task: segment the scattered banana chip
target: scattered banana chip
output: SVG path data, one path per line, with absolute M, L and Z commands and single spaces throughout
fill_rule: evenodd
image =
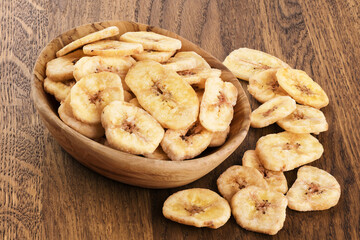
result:
M 129 103 L 121 101 L 113 101 L 105 107 L 101 116 L 101 120 L 102 124 L 105 129 L 105 134 L 110 146 L 119 150 L 134 154 L 148 154 L 153 153 L 158 146 L 164 135 L 164 130 L 158 122 L 149 114 L 145 111 Z
M 286 63 L 275 57 L 271 55 L 257 50 L 245 48 L 240 48 L 235 50 L 228 55 L 225 59 L 223 63 L 237 78 L 248 81 L 250 77 L 259 72 L 269 69 L 273 68 L 290 67 Z
M 148 60 L 152 60 L 161 63 L 168 61 L 175 53 L 177 51 L 173 51 L 163 52 L 150 50 L 146 50 L 138 54 L 134 54 L 132 55 L 137 61 Z
M 73 79 L 68 81 L 60 82 L 53 81 L 47 77 L 44 81 L 44 90 L 48 93 L 52 95 L 56 98 L 56 100 L 60 102 L 65 100 L 65 99 L 70 92 L 71 89 L 76 82 Z
M 102 137 L 104 134 L 104 128 L 100 125 L 102 124 L 88 124 L 77 120 L 73 115 L 72 110 L 70 104 L 71 95 L 69 94 L 65 100 L 61 104 L 58 110 L 59 116 L 62 121 L 67 125 L 83 135 L 89 138 L 95 139 L 98 138 Z
M 78 50 L 58 58 L 56 58 L 48 62 L 46 66 L 46 76 L 52 80 L 53 81 L 65 81 L 70 80 L 74 78 L 73 76 L 74 66 L 77 61 L 82 57 L 84 56 L 84 54 L 82 50 Z
M 222 196 L 230 202 L 234 194 L 240 190 L 247 187 L 252 186 L 257 186 L 263 188 L 268 188 L 268 185 L 261 174 L 257 169 L 250 167 L 236 165 L 232 165 L 234 166 L 229 167 L 226 171 L 221 174 L 217 180 L 218 189 Z
M 291 97 L 287 96 L 280 96 L 271 99 L 264 103 L 251 113 L 250 117 L 251 121 L 251 127 L 256 128 L 260 128 L 268 126 L 278 121 L 279 120 L 284 118 L 291 114 L 296 108 L 296 102 Z
M 88 55 L 110 56 L 126 56 L 143 52 L 143 47 L 141 44 L 137 43 L 132 43 L 124 42 L 113 40 L 103 40 L 87 45 L 86 44 L 83 48 L 84 53 Z
M 231 215 L 230 207 L 227 201 L 211 190 L 198 188 L 194 188 L 177 192 L 167 198 L 163 206 L 163 215 L 170 220 L 180 223 L 197 227 L 207 227 L 216 229 L 222 226 L 227 222 Z
M 71 100 L 70 104 L 75 118 L 83 122 L 91 124 L 96 124 L 100 123 L 101 119 L 101 113 L 104 107 L 111 102 L 117 100 L 124 101 L 124 94 L 120 77 L 114 73 L 104 72 L 87 75 L 75 84 L 71 90 Z
M 165 153 L 169 156 L 171 160 L 176 161 L 180 161 L 186 159 L 190 159 L 195 157 L 204 151 L 209 145 L 212 139 L 213 133 L 203 128 L 199 122 L 195 122 L 189 129 L 174 130 L 168 129 L 165 133 L 163 140 L 162 138 L 161 146 Z
M 209 147 L 216 147 L 220 146 L 224 144 L 230 131 L 230 126 L 224 131 L 215 132 L 214 131 L 213 136 L 209 145 Z
M 285 196 L 279 192 L 261 188 L 254 186 L 250 186 L 239 191 L 232 197 L 231 203 L 232 213 L 237 223 L 242 227 L 248 230 L 265 234 L 274 235 L 283 228 L 286 216 L 286 210 L 288 202 Z
M 268 184 L 269 188 L 272 190 L 280 192 L 284 194 L 286 193 L 288 189 L 287 182 L 286 178 L 283 172 L 277 171 L 273 171 L 265 169 L 261 163 L 255 151 L 253 150 L 247 150 L 244 154 L 242 160 L 243 167 L 244 166 L 251 167 L 256 169 L 261 173 Z
M 191 124 L 197 120 L 199 109 L 199 102 L 196 94 L 192 87 L 175 72 L 164 68 L 161 64 L 154 61 L 147 61 L 139 61 L 131 68 L 126 76 L 125 81 L 137 98 L 141 106 L 153 116 L 164 128 L 177 129 L 184 129 L 189 128 Z
M 301 105 L 297 105 L 295 111 L 286 117 L 277 121 L 277 124 L 282 128 L 287 131 L 295 133 L 316 133 L 323 132 L 328 130 L 328 124 L 324 115 L 321 111 L 315 108 Z
M 152 153 L 144 153 L 143 155 L 148 158 L 153 159 L 165 160 L 169 160 L 169 158 L 166 153 L 162 150 L 161 146 L 157 147 L 155 151 Z
M 119 34 L 119 30 L 116 26 L 112 26 L 101 30 L 87 35 L 70 43 L 59 50 L 56 54 L 57 57 L 60 57 L 70 52 L 87 44 L 103 39 L 118 35 Z
M 219 78 L 209 78 L 205 84 L 205 89 L 203 97 L 201 102 L 200 109 L 200 114 L 199 116 L 202 127 L 203 126 L 210 131 L 216 132 L 217 131 L 225 131 L 231 123 L 233 116 L 234 111 L 232 107 L 236 104 L 237 96 L 237 89 L 232 83 L 228 82 L 224 82 Z
M 276 75 L 277 69 L 270 69 L 263 71 L 259 72 L 252 76 L 249 80 L 249 84 L 247 88 L 249 93 L 257 100 L 262 103 L 263 103 L 273 98 L 280 96 L 286 96 L 288 95 L 280 86 L 277 80 Z
M 177 72 L 182 78 L 195 88 L 198 89 L 204 89 L 205 87 L 205 83 L 208 78 L 220 78 L 221 74 L 221 70 L 212 68 L 193 68 L 195 69 L 191 69 Z
M 310 134 L 297 134 L 285 131 L 280 133 L 274 134 L 269 134 L 260 138 L 256 145 L 256 152 L 262 164 L 266 169 L 274 171 L 288 171 L 298 167 L 316 160 L 320 158 L 324 150 L 322 144 L 314 137 Z
M 128 32 L 121 35 L 120 40 L 127 42 L 138 43 L 142 44 L 144 49 L 147 49 L 161 51 L 174 51 L 181 48 L 181 41 L 177 39 L 172 38 L 159 34 L 152 32 L 138 31 L 140 32 Z
M 325 210 L 330 208 L 334 206 L 338 203 L 341 193 L 340 185 L 337 181 L 332 175 L 325 171 L 315 167 L 309 166 L 304 166 L 299 169 L 297 174 L 297 178 L 293 185 L 289 190 L 286 196 L 289 202 L 289 208 L 295 210 L 300 211 L 304 211 Z
M 299 103 L 302 104 L 317 108 L 319 109 L 328 105 L 329 101 L 328 97 L 322 88 L 307 75 L 304 71 L 293 69 L 286 68 L 282 68 L 277 71 L 276 75 L 278 82 L 283 89 L 293 98 Z

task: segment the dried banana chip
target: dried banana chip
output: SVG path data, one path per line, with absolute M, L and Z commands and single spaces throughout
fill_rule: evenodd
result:
M 232 165 L 234 166 L 229 167 L 226 171 L 221 174 L 217 180 L 218 189 L 222 196 L 230 202 L 231 199 L 235 193 L 244 188 L 251 186 L 257 186 L 263 188 L 268 188 L 268 185 L 261 174 L 257 169 L 250 167 L 236 165 Z
M 168 61 L 175 53 L 177 51 L 173 51 L 163 52 L 150 50 L 146 50 L 138 54 L 134 54 L 132 55 L 137 61 L 148 60 L 152 60 L 161 63 Z
M 283 172 L 277 171 L 273 171 L 265 169 L 261 163 L 256 153 L 256 151 L 252 150 L 247 150 L 244 154 L 242 159 L 242 163 L 244 167 L 245 166 L 251 167 L 256 169 L 261 173 L 268 184 L 269 188 L 272 190 L 280 192 L 284 194 L 288 191 L 287 181 Z
M 286 196 L 289 202 L 289 208 L 295 210 L 300 211 L 304 211 L 325 210 L 330 208 L 334 206 L 338 203 L 341 193 L 340 185 L 337 181 L 332 175 L 325 171 L 315 167 L 309 166 L 304 166 L 299 169 L 297 174 L 297 178 L 293 185 L 289 190 Z
M 87 35 L 70 43 L 59 50 L 56 54 L 57 57 L 60 57 L 70 52 L 87 44 L 103 39 L 118 35 L 119 34 L 119 30 L 116 26 L 112 26 L 101 30 Z
M 158 146 L 164 135 L 164 130 L 158 122 L 149 114 L 145 111 L 129 103 L 121 101 L 113 101 L 105 107 L 101 116 L 101 122 L 105 130 L 105 134 L 110 146 L 119 150 L 134 154 L 148 154 L 153 153 Z
M 265 189 L 254 186 L 250 186 L 239 191 L 234 195 L 231 201 L 232 214 L 240 226 L 248 230 L 271 235 L 275 235 L 278 231 L 282 229 L 286 218 L 286 210 L 288 202 L 286 198 L 282 193 L 268 189 Z
M 137 99 L 138 98 L 134 98 L 132 99 L 128 102 L 136 106 L 137 107 L 142 108 L 142 107 L 139 103 Z
M 180 223 L 197 227 L 207 227 L 215 229 L 221 227 L 227 222 L 231 215 L 230 207 L 227 201 L 211 190 L 198 188 L 194 188 L 177 192 L 167 198 L 163 206 L 163 215 L 170 220 Z
M 91 124 L 96 124 L 100 123 L 101 117 L 101 113 L 104 107 L 111 102 L 117 100 L 124 101 L 124 94 L 122 86 L 120 77 L 114 73 L 104 72 L 87 75 L 75 84 L 71 90 L 71 100 L 70 104 L 75 118 L 83 122 Z
M 88 124 L 77 120 L 73 115 L 70 103 L 71 95 L 70 97 L 70 93 L 65 100 L 61 104 L 58 110 L 59 116 L 60 118 L 64 123 L 78 132 L 89 138 L 95 139 L 98 138 L 102 137 L 104 134 L 104 128 L 100 125 L 102 124 Z
M 84 56 L 84 54 L 82 50 L 78 50 L 58 58 L 56 58 L 48 62 L 46 66 L 46 76 L 52 80 L 53 81 L 65 81 L 70 80 L 74 78 L 73 76 L 74 66 L 77 61 L 82 57 Z
M 209 147 L 216 147 L 220 146 L 224 144 L 230 131 L 230 126 L 224 131 L 213 132 L 213 136 L 209 145 Z
M 124 42 L 113 40 L 102 40 L 84 46 L 83 49 L 84 53 L 88 55 L 110 56 L 126 56 L 143 52 L 143 47 L 141 44 L 137 43 L 132 43 Z
M 287 96 L 280 96 L 271 99 L 264 103 L 251 113 L 250 117 L 251 121 L 251 127 L 256 128 L 260 128 L 268 126 L 289 115 L 296 109 L 296 102 L 291 97 Z
M 128 32 L 121 35 L 120 40 L 127 42 L 138 43 L 142 44 L 144 49 L 147 49 L 161 51 L 174 51 L 181 48 L 181 41 L 177 39 L 172 38 L 159 34 L 152 32 L 138 31 L 140 32 Z
M 277 80 L 276 75 L 277 69 L 270 69 L 263 71 L 259 72 L 252 76 L 249 80 L 249 84 L 247 88 L 249 93 L 257 100 L 262 103 L 263 103 L 273 98 L 280 96 L 286 96 L 288 95 L 280 86 Z
M 201 124 L 207 129 L 214 132 L 219 131 L 225 131 L 230 124 L 232 120 L 234 111 L 233 107 L 236 103 L 238 93 L 236 87 L 232 83 L 228 82 L 224 82 L 219 78 L 209 78 L 205 84 L 205 91 L 201 102 L 200 109 L 200 114 L 199 116 Z
M 165 133 L 163 140 L 162 138 L 161 146 L 165 153 L 169 156 L 171 160 L 176 161 L 180 161 L 186 159 L 190 159 L 195 157 L 204 151 L 209 145 L 212 139 L 213 133 L 203 128 L 199 122 L 195 122 L 189 129 L 174 130 L 168 129 Z
M 295 133 L 316 133 L 323 132 L 328 130 L 328 124 L 324 115 L 321 111 L 315 108 L 301 105 L 297 105 L 296 110 L 292 113 L 286 117 L 277 121 L 277 124 L 282 128 L 287 131 Z
M 141 106 L 155 118 L 164 128 L 177 129 L 186 129 L 197 120 L 199 109 L 199 102 L 196 94 L 192 87 L 177 74 L 173 71 L 165 69 L 161 64 L 154 61 L 149 61 L 147 60 L 138 62 L 131 68 L 126 76 L 125 81 L 137 98 Z
M 299 103 L 302 104 L 317 108 L 319 109 L 328 105 L 329 101 L 328 97 L 322 88 L 307 75 L 304 71 L 294 69 L 282 68 L 277 71 L 276 75 L 278 82 L 283 89 L 293 98 Z
M 169 160 L 169 158 L 166 153 L 162 150 L 161 146 L 160 146 L 158 147 L 157 147 L 155 151 L 152 153 L 145 153 L 144 156 L 151 159 L 168 160 Z
M 257 50 L 245 48 L 240 48 L 235 50 L 228 55 L 225 59 L 223 63 L 237 78 L 248 81 L 250 77 L 259 72 L 269 69 L 273 68 L 290 67 L 286 63 L 275 57 L 271 55 Z
M 124 101 L 128 102 L 132 99 L 134 98 L 130 92 L 125 90 L 124 91 Z
M 49 78 L 45 78 L 44 83 L 44 90 L 48 93 L 52 95 L 56 98 L 56 100 L 60 102 L 65 100 L 65 99 L 70 92 L 71 89 L 74 85 L 76 83 L 74 79 L 62 82 L 59 82 L 53 81 Z
M 220 78 L 221 74 L 221 70 L 212 68 L 193 68 L 195 69 L 191 69 L 177 72 L 180 76 L 196 89 L 204 89 L 205 87 L 205 83 L 208 78 Z
M 261 162 L 266 169 L 274 171 L 288 171 L 298 167 L 316 160 L 320 158 L 324 150 L 322 144 L 314 137 L 310 134 L 297 134 L 285 131 L 280 133 L 274 134 L 269 134 L 260 138 L 256 145 L 256 152 Z

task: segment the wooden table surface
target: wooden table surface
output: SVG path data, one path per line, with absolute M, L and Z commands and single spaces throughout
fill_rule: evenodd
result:
M 81 165 L 62 149 L 44 127 L 30 99 L 30 82 L 35 61 L 42 48 L 53 38 L 70 28 L 87 23 L 114 19 L 136 21 L 168 29 L 192 41 L 222 60 L 233 50 L 243 46 L 265 51 L 284 60 L 292 67 L 304 70 L 325 89 L 330 99 L 330 104 L 323 109 L 329 124 L 329 131 L 320 134 L 318 138 L 325 148 L 323 156 L 312 164 L 329 172 L 336 177 L 342 188 L 342 195 L 337 206 L 325 211 L 304 213 L 288 210 L 284 227 L 273 239 L 359 239 L 360 225 L 360 176 L 360 142 L 360 102 L 359 97 L 360 87 L 360 6 L 358 0 L 286 0 L 266 1 L 235 0 L 227 1 L 199 0 L 193 1 L 179 0 L 175 1 L 165 0 L 92 1 L 48 0 L 0 0 L 1 25 L 0 32 L 1 115 L 0 162 L 0 239 L 245 239 L 266 238 L 266 235 L 246 231 L 237 225 L 233 217 L 220 230 L 200 229 L 179 224 L 166 219 L 162 215 L 162 204 L 169 195 L 177 191 L 194 187 L 208 188 L 217 191 L 216 180 L 225 169 L 234 164 L 240 164 L 244 151 L 254 149 L 257 139 L 266 134 L 280 131 L 280 127 L 272 126 L 262 129 L 251 129 L 242 145 L 222 164 L 209 174 L 197 181 L 181 188 L 162 190 L 151 190 L 130 186 L 110 180 L 89 170 Z M 286 173 L 290 187 L 296 176 L 296 170 Z M 252 108 L 256 108 L 259 104 L 249 96 Z M 247 84 L 242 82 L 245 89 Z

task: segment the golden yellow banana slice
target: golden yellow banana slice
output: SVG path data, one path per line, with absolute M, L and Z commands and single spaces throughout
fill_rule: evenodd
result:
M 124 94 L 122 86 L 120 77 L 114 73 L 104 72 L 87 75 L 75 84 L 71 90 L 71 100 L 70 104 L 75 118 L 83 122 L 91 124 L 96 124 L 100 123 L 101 119 L 101 113 L 104 107 L 111 102 L 117 100 L 124 101 Z
M 287 96 L 280 96 L 271 99 L 264 103 L 251 113 L 250 117 L 251 121 L 251 127 L 256 128 L 260 128 L 268 126 L 278 121 L 279 120 L 284 118 L 291 114 L 296 108 L 296 102 L 291 97 Z
M 164 137 L 161 142 L 161 146 L 165 153 L 169 156 L 171 160 L 176 161 L 180 161 L 186 159 L 190 159 L 195 157 L 204 151 L 209 145 L 212 139 L 213 133 L 203 128 L 199 122 L 195 122 L 189 129 L 174 130 L 168 129 L 165 133 Z
M 163 215 L 170 220 L 183 224 L 199 227 L 207 227 L 216 229 L 222 226 L 227 222 L 231 215 L 230 207 L 227 201 L 211 190 L 198 188 L 194 188 L 177 192 L 167 198 L 163 206 Z
M 225 59 L 223 63 L 237 78 L 248 81 L 250 77 L 259 72 L 273 68 L 290 67 L 286 63 L 275 57 L 269 54 L 257 50 L 245 48 L 240 48 L 235 50 L 228 55 Z
M 200 114 L 199 116 L 201 124 L 207 129 L 214 132 L 219 131 L 225 131 L 231 123 L 233 116 L 234 111 L 233 107 L 236 103 L 238 93 L 236 87 L 232 83 L 228 82 L 224 82 L 219 78 L 209 78 L 205 84 L 205 89 L 203 97 L 201 102 L 200 109 Z
M 155 118 L 164 128 L 177 129 L 184 129 L 189 128 L 191 124 L 197 120 L 199 109 L 199 102 L 196 94 L 192 87 L 175 72 L 164 68 L 161 64 L 154 61 L 149 61 L 148 60 L 138 62 L 131 68 L 126 76 L 125 81 L 137 98 L 141 106 Z
M 142 108 L 142 107 L 139 103 L 137 99 L 138 98 L 133 98 L 128 102 L 136 106 L 137 107 Z
M 282 229 L 286 218 L 286 210 L 288 202 L 286 198 L 282 193 L 268 189 L 265 189 L 254 186 L 250 186 L 239 191 L 232 197 L 231 203 L 232 213 L 236 221 L 241 227 L 251 231 L 272 235 L 275 235 L 278 231 Z
M 224 144 L 230 131 L 230 125 L 225 131 L 213 132 L 213 136 L 209 145 L 209 147 L 216 147 L 220 146 Z
M 166 153 L 162 150 L 161 146 L 160 146 L 158 147 L 157 147 L 155 151 L 152 153 L 145 153 L 144 156 L 151 159 L 168 160 L 169 160 L 169 158 Z
M 324 115 L 321 111 L 315 108 L 301 105 L 297 105 L 296 110 L 292 113 L 286 117 L 277 121 L 277 124 L 282 128 L 287 131 L 295 133 L 316 133 L 323 132 L 328 130 L 328 124 Z
M 297 178 L 293 185 L 289 190 L 286 196 L 289 202 L 289 208 L 295 210 L 300 211 L 304 211 L 325 210 L 330 208 L 336 205 L 340 199 L 341 191 L 340 185 L 337 181 L 332 175 L 325 171 L 315 167 L 309 166 L 304 166 L 299 169 L 297 174 Z
M 101 30 L 87 35 L 70 43 L 59 50 L 56 54 L 57 57 L 60 57 L 70 52 L 87 44 L 103 39 L 118 35 L 119 34 L 119 30 L 116 26 L 112 26 Z
M 169 59 L 164 65 L 167 69 L 170 69 L 178 72 L 179 71 L 184 71 L 196 68 L 203 69 L 209 69 L 211 68 L 204 58 L 203 59 L 200 55 L 193 51 L 186 51 L 182 52 L 178 52 L 174 57 Z
M 52 80 L 53 81 L 65 81 L 70 80 L 74 78 L 73 76 L 74 66 L 77 61 L 82 57 L 84 56 L 84 54 L 82 50 L 78 50 L 58 58 L 56 58 L 48 62 L 46 66 L 46 76 Z
M 143 47 L 141 44 L 137 43 L 131 43 L 113 40 L 102 40 L 84 46 L 83 49 L 84 53 L 88 55 L 110 56 L 127 56 L 140 53 L 143 52 Z
M 70 92 L 71 88 L 74 86 L 75 82 L 75 80 L 70 80 L 62 82 L 59 82 L 53 81 L 49 78 L 45 78 L 44 83 L 44 90 L 48 93 L 52 95 L 56 98 L 56 100 L 60 102 L 65 100 L 65 99 Z
M 128 32 L 121 35 L 120 40 L 127 42 L 138 43 L 142 44 L 144 49 L 147 49 L 161 51 L 174 51 L 181 48 L 181 41 L 177 39 L 172 38 L 159 34 L 152 32 L 138 31 L 140 32 Z
M 288 171 L 303 165 L 314 161 L 320 158 L 324 150 L 322 144 L 314 137 L 310 134 L 297 134 L 285 131 L 280 133 L 274 134 L 269 134 L 260 138 L 256 145 L 256 152 L 262 164 L 266 169 L 274 171 Z
M 173 51 L 163 52 L 150 50 L 146 50 L 138 54 L 133 54 L 132 57 L 136 59 L 137 61 L 148 60 L 152 60 L 161 63 L 168 61 L 175 53 L 177 51 Z
M 324 91 L 320 86 L 320 85 L 313 81 L 304 71 L 293 69 L 286 68 L 282 68 L 277 71 L 276 75 L 279 85 L 293 98 L 299 103 L 302 104 L 317 108 L 319 109 L 328 105 L 329 101 L 328 97 Z
M 257 100 L 262 103 L 263 103 L 273 98 L 280 96 L 286 96 L 288 95 L 280 86 L 277 80 L 276 75 L 277 69 L 270 69 L 263 71 L 259 72 L 252 76 L 249 80 L 249 84 L 247 88 L 249 93 Z
M 234 194 L 240 190 L 247 187 L 252 186 L 257 186 L 263 188 L 268 188 L 268 185 L 261 174 L 257 169 L 250 167 L 236 165 L 232 165 L 234 166 L 229 167 L 226 171 L 221 174 L 217 180 L 218 189 L 221 195 L 230 202 Z
M 95 139 L 103 136 L 105 131 L 101 124 L 88 124 L 77 120 L 73 115 L 70 103 L 71 95 L 70 97 L 70 93 L 66 98 L 61 104 L 58 110 L 59 116 L 60 118 L 64 123 L 78 132 L 89 138 Z
M 119 150 L 133 154 L 148 154 L 153 153 L 158 146 L 164 135 L 164 130 L 158 122 L 150 115 L 145 111 L 129 103 L 121 101 L 113 101 L 105 107 L 101 116 L 101 120 L 102 124 L 105 129 L 105 134 L 110 146 Z
M 247 150 L 244 154 L 242 160 L 242 165 L 245 166 L 254 168 L 258 170 L 263 176 L 265 180 L 268 184 L 269 188 L 275 191 L 276 191 L 280 192 L 284 194 L 288 191 L 287 181 L 283 172 L 277 171 L 273 171 L 265 169 L 261 163 L 255 151 L 253 150 Z
M 205 83 L 208 78 L 220 78 L 221 74 L 221 70 L 212 68 L 193 68 L 195 69 L 191 69 L 177 72 L 180 76 L 196 89 L 204 89 L 205 87 Z

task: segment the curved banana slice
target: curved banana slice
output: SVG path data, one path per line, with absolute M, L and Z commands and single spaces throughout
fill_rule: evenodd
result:
M 70 80 L 74 78 L 73 76 L 74 66 L 77 61 L 82 57 L 85 56 L 82 50 L 78 50 L 58 58 L 53 59 L 47 63 L 46 68 L 46 76 L 49 78 L 53 81 L 65 81 Z
M 230 131 L 230 125 L 225 131 L 221 131 L 215 132 L 214 131 L 213 136 L 209 145 L 209 147 L 216 147 L 220 146 L 224 144 Z
M 177 51 L 173 51 L 163 52 L 150 50 L 146 50 L 138 54 L 134 54 L 132 55 L 137 61 L 148 60 L 152 60 L 161 63 L 168 61 L 175 53 Z
M 274 171 L 288 171 L 298 167 L 316 160 L 320 158 L 324 150 L 322 144 L 314 137 L 310 134 L 297 134 L 285 131 L 280 133 L 274 134 L 269 134 L 260 138 L 256 145 L 256 152 L 262 164 L 266 169 Z
M 203 97 L 201 102 L 200 109 L 200 113 L 199 118 L 202 125 L 203 126 L 210 131 L 216 132 L 217 131 L 225 131 L 230 124 L 232 120 L 234 111 L 233 107 L 236 103 L 238 93 L 236 87 L 232 83 L 228 82 L 224 82 L 219 78 L 209 78 L 205 84 L 205 89 Z
M 174 130 L 168 129 L 165 133 L 163 140 L 162 138 L 161 146 L 165 153 L 169 156 L 171 160 L 176 161 L 181 161 L 181 160 L 194 158 L 204 151 L 209 145 L 212 139 L 213 133 L 205 129 L 197 122 L 188 129 Z
M 84 53 L 88 55 L 110 56 L 126 56 L 143 52 L 143 47 L 141 44 L 137 43 L 132 43 L 124 42 L 113 40 L 102 40 L 84 46 L 83 49 Z
M 155 151 L 152 153 L 145 153 L 144 156 L 151 159 L 168 160 L 169 160 L 169 158 L 166 153 L 162 150 L 161 146 L 160 146 L 158 147 L 157 147 Z
M 299 169 L 297 174 L 297 178 L 293 185 L 289 190 L 286 196 L 289 202 L 289 208 L 295 210 L 300 211 L 304 211 L 325 210 L 330 208 L 334 206 L 338 203 L 341 193 L 341 189 L 339 184 L 333 176 L 327 172 L 318 168 L 310 166 L 304 166 Z
M 177 129 L 186 129 L 197 120 L 199 109 L 199 102 L 196 94 L 192 87 L 177 74 L 173 71 L 165 69 L 161 64 L 154 61 L 139 61 L 131 68 L 126 76 L 125 81 L 137 98 L 141 106 L 153 116 L 164 128 Z
M 111 57 L 95 56 L 93 57 L 84 57 L 79 60 L 75 65 L 74 72 L 73 71 L 74 78 L 78 81 L 83 77 L 90 74 L 94 73 L 103 72 L 109 72 L 116 73 L 121 78 L 124 89 L 128 91 L 129 89 L 125 83 L 124 79 L 128 71 L 132 65 L 136 62 L 133 58 L 128 56 L 126 57 Z
M 205 87 L 205 83 L 208 78 L 220 78 L 221 74 L 221 70 L 212 68 L 208 69 L 209 68 L 193 68 L 195 69 L 191 69 L 177 72 L 180 76 L 196 89 L 204 89 Z
M 286 96 L 288 95 L 280 86 L 277 80 L 276 75 L 277 69 L 270 69 L 263 71 L 259 72 L 252 76 L 249 80 L 249 84 L 247 88 L 249 93 L 257 100 L 262 103 L 263 103 L 273 98 L 280 96 Z
M 256 128 L 260 128 L 268 126 L 278 121 L 279 120 L 284 118 L 291 114 L 296 108 L 296 102 L 291 97 L 287 96 L 280 96 L 271 99 L 264 103 L 251 113 L 250 117 L 251 121 L 251 127 Z
M 84 45 L 103 39 L 118 35 L 119 34 L 119 30 L 116 26 L 112 26 L 101 30 L 87 35 L 70 43 L 59 50 L 56 54 L 57 57 L 60 57 L 74 50 L 83 46 Z
M 105 134 L 110 146 L 119 150 L 134 154 L 148 154 L 153 153 L 158 146 L 164 135 L 164 130 L 154 118 L 145 111 L 129 103 L 121 101 L 114 101 L 105 107 L 101 116 L 101 120 L 102 124 L 105 129 Z
M 237 78 L 248 81 L 250 77 L 257 73 L 268 69 L 273 68 L 290 67 L 286 63 L 279 59 L 271 55 L 257 50 L 245 48 L 240 48 L 235 50 L 228 55 L 225 59 L 223 63 Z
M 120 36 L 120 40 L 127 42 L 138 43 L 142 44 L 144 49 L 148 49 L 160 51 L 174 51 L 181 48 L 181 41 L 177 39 L 172 38 L 159 34 L 152 32 L 138 31 L 140 32 L 127 32 Z
M 244 154 L 242 159 L 242 163 L 244 167 L 245 166 L 251 167 L 256 169 L 262 174 L 270 189 L 280 192 L 284 194 L 286 193 L 288 189 L 287 182 L 286 178 L 283 172 L 277 171 L 273 171 L 265 169 L 261 163 L 255 151 L 253 150 L 247 150 Z
M 49 78 L 47 76 L 44 81 L 44 90 L 48 93 L 52 95 L 56 98 L 56 100 L 60 102 L 64 100 L 70 92 L 71 89 L 74 85 L 76 83 L 74 79 L 63 82 L 59 82 L 53 81 Z
M 263 188 L 268 188 L 268 185 L 261 174 L 257 169 L 250 167 L 236 165 L 232 165 L 234 166 L 229 167 L 226 171 L 221 174 L 217 180 L 218 189 L 222 196 L 230 202 L 234 194 L 240 190 L 254 185 Z
M 70 127 L 87 137 L 90 138 L 94 139 L 102 137 L 104 134 L 104 128 L 100 125 L 102 124 L 88 124 L 77 120 L 73 115 L 70 103 L 71 95 L 70 97 L 70 93 L 66 98 L 61 104 L 58 110 L 59 116 L 62 121 Z
M 183 224 L 199 227 L 207 227 L 216 229 L 222 226 L 227 222 L 231 215 L 230 207 L 227 201 L 211 190 L 198 188 L 194 188 L 192 189 L 182 190 L 168 197 L 163 206 L 163 215 L 170 220 Z
M 276 75 L 278 82 L 283 89 L 293 98 L 299 103 L 302 104 L 317 108 L 319 109 L 328 105 L 329 101 L 328 97 L 322 88 L 307 75 L 304 71 L 294 69 L 282 68 L 277 71 Z
M 285 196 L 279 192 L 261 188 L 254 186 L 250 186 L 239 191 L 232 197 L 231 203 L 232 213 L 237 223 L 242 227 L 248 230 L 271 235 L 275 235 L 278 231 L 282 229 L 286 218 L 286 210 L 288 202 Z
M 287 131 L 295 133 L 316 133 L 323 132 L 328 130 L 328 124 L 324 115 L 321 111 L 315 108 L 301 105 L 297 105 L 295 111 L 286 117 L 277 121 L 277 124 L 282 128 Z
M 178 72 L 179 71 L 184 71 L 196 68 L 200 68 L 211 69 L 210 65 L 207 63 L 205 59 L 200 56 L 200 55 L 193 51 L 186 51 L 184 52 L 178 52 L 174 57 L 169 59 L 164 65 L 167 69 L 170 69 Z
M 96 73 L 85 76 L 80 81 L 75 84 L 71 90 L 71 100 L 70 104 L 72 108 L 75 118 L 83 122 L 91 124 L 96 124 L 100 123 L 101 117 L 101 113 L 104 107 L 111 102 L 117 100 L 124 101 L 124 94 L 122 86 L 120 77 L 114 73 L 104 72 Z

